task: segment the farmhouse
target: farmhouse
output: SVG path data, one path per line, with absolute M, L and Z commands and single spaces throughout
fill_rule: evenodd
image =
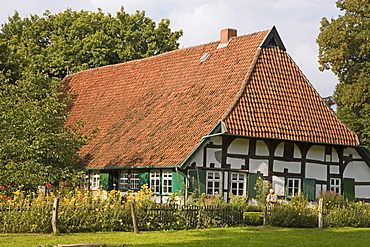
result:
M 68 76 L 62 82 L 75 96 L 67 124 L 72 124 L 79 120 L 86 121 L 83 131 L 90 134 L 97 127 L 100 132 L 81 149 L 81 161 L 76 167 L 88 170 L 87 180 L 91 188 L 137 190 L 144 184 L 150 184 L 159 200 L 164 201 L 172 193 L 182 193 L 186 196 L 195 191 L 211 195 L 221 195 L 226 199 L 230 193 L 255 197 L 254 183 L 260 176 L 270 181 L 279 196 L 290 197 L 302 191 L 310 200 L 319 196 L 320 191 L 333 190 L 344 195 L 349 199 L 360 198 L 370 199 L 370 152 L 361 146 L 355 134 L 348 129 L 325 104 L 322 99 L 288 54 L 275 27 L 270 30 L 239 36 L 234 28 L 221 30 L 219 41 L 174 51 L 149 58 L 85 71 Z

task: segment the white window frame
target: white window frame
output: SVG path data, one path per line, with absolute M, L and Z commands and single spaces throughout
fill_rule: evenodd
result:
M 162 175 L 162 194 L 171 194 L 172 192 L 172 170 L 163 170 Z
M 140 175 L 139 174 L 138 172 L 131 172 L 129 177 L 129 181 L 130 189 L 136 190 L 140 189 L 139 180 Z
M 100 187 L 100 171 L 98 170 L 91 170 L 90 173 L 90 188 L 93 189 L 99 189 Z
M 160 170 L 151 170 L 150 173 L 150 187 L 153 188 L 153 193 L 158 194 L 160 193 L 160 176 L 161 178 Z
M 290 197 L 294 196 L 299 195 L 300 192 L 301 194 L 301 178 L 288 178 L 287 181 L 287 197 Z M 292 184 L 290 182 L 291 180 Z
M 330 189 L 331 191 L 335 191 L 337 194 L 341 194 L 341 178 L 333 177 L 334 178 L 330 178 Z
M 231 173 L 231 191 L 234 195 L 239 196 L 243 196 L 247 193 L 245 193 L 246 179 L 246 174 L 244 173 L 238 173 L 235 172 Z M 235 189 L 234 187 L 235 185 Z M 234 193 L 235 192 L 237 193 Z
M 122 189 L 123 190 L 128 189 L 135 190 L 139 189 L 139 173 L 134 171 L 122 170 L 121 169 L 119 176 L 119 180 L 118 189 Z
M 207 179 L 206 188 L 207 195 L 212 196 L 221 195 L 222 176 L 222 173 L 219 171 L 207 171 L 206 178 Z
M 129 175 L 128 171 L 120 171 L 119 177 L 118 188 L 119 189 L 129 189 Z

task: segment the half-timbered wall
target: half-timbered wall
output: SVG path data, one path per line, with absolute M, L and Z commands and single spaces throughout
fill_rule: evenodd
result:
M 217 136 L 210 138 L 208 143 L 204 146 L 203 150 L 196 155 L 191 163 L 197 167 L 206 170 L 218 170 L 222 175 L 222 194 L 225 196 L 231 189 L 231 177 L 232 172 L 251 173 L 258 173 L 271 181 L 276 193 L 280 196 L 285 196 L 288 178 L 296 178 L 302 181 L 307 178 L 314 182 L 313 188 L 316 192 L 316 197 L 318 197 L 321 191 L 330 189 L 330 178 L 351 178 L 355 179 L 355 196 L 358 198 L 370 198 L 370 170 L 368 166 L 354 148 L 347 148 L 335 146 L 321 145 L 316 145 L 308 143 L 297 143 L 289 141 L 266 140 Z

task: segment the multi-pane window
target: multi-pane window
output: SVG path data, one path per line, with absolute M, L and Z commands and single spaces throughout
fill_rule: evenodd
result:
M 158 170 L 152 170 L 150 173 L 150 187 L 154 188 L 153 189 L 153 193 L 160 193 L 160 171 Z
M 213 195 L 220 194 L 221 177 L 221 173 L 219 172 L 214 172 L 208 171 L 207 174 L 207 186 L 206 190 L 208 195 Z
M 120 174 L 118 188 L 121 189 L 139 189 L 139 173 L 131 172 L 130 174 L 129 171 L 121 171 Z
M 118 186 L 119 189 L 128 189 L 129 187 L 129 175 L 127 171 L 121 171 L 120 174 Z
M 333 191 L 334 191 L 339 194 L 341 193 L 341 179 L 339 178 L 330 178 L 330 190 Z
M 162 176 L 162 193 L 165 194 L 170 194 L 172 191 L 172 171 L 163 171 Z
M 131 173 L 129 179 L 130 177 L 130 188 L 133 189 L 139 189 L 139 173 Z
M 297 178 L 288 178 L 287 184 L 288 182 L 287 191 L 288 195 L 287 196 L 289 197 L 298 195 L 301 191 L 301 179 Z
M 92 189 L 98 189 L 100 185 L 100 172 L 97 170 L 94 170 L 90 171 L 90 184 Z
M 239 173 L 232 173 L 231 176 L 231 192 L 235 195 L 241 196 L 245 194 L 244 192 L 245 184 L 245 174 Z

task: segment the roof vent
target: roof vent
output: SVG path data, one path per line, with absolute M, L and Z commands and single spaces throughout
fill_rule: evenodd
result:
M 210 53 L 204 53 L 201 57 L 199 61 L 200 63 L 204 61 L 209 57 Z

